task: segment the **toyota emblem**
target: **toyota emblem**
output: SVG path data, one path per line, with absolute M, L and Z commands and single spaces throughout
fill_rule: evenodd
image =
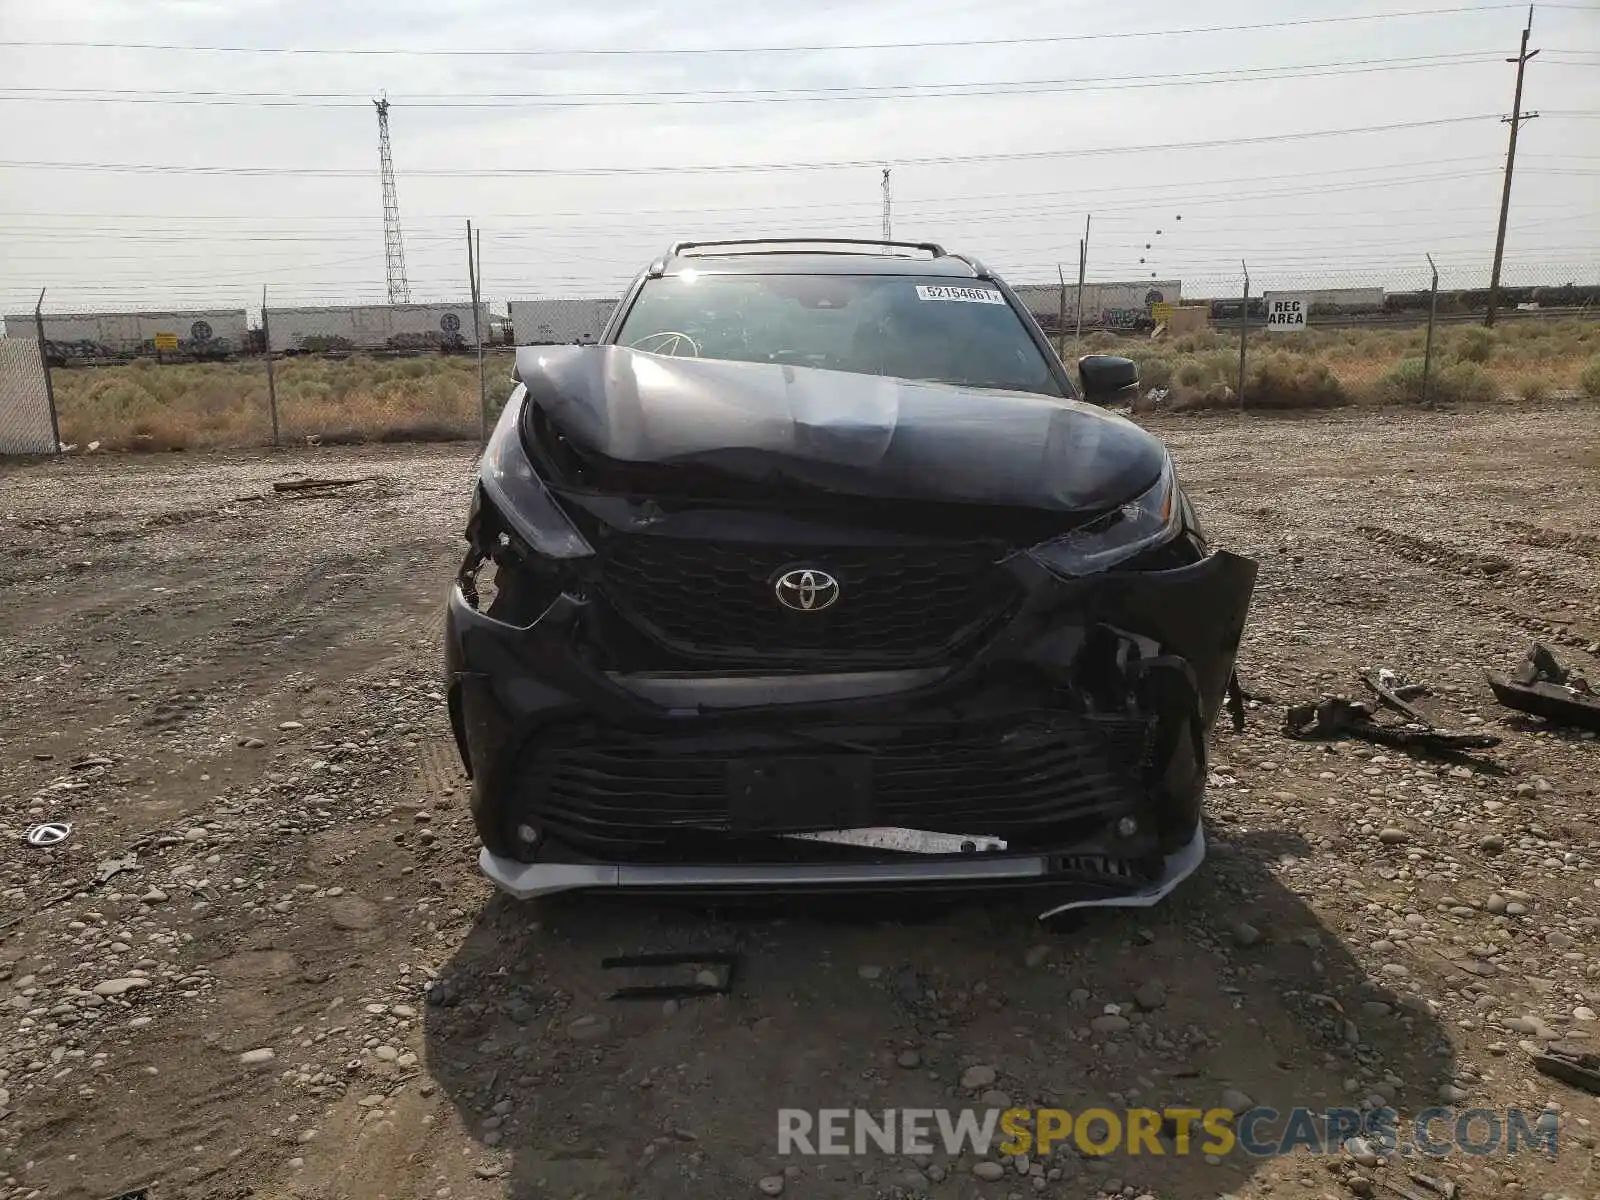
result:
M 774 588 L 778 601 L 787 608 L 802 612 L 817 612 L 831 607 L 839 598 L 840 586 L 837 580 L 826 572 L 809 568 L 799 568 L 784 573 L 777 579 Z

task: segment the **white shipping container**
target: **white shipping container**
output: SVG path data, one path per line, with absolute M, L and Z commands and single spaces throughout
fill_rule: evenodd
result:
M 1083 290 L 1084 327 L 1100 329 L 1129 328 L 1150 316 L 1151 305 L 1158 303 L 1181 304 L 1181 280 L 1148 281 L 1086 283 Z M 1013 291 L 1047 330 L 1055 331 L 1060 311 L 1064 306 L 1066 326 L 1069 330 L 1076 325 L 1078 295 L 1076 281 L 1068 281 L 1065 290 L 1065 305 L 1061 301 L 1061 287 L 1059 283 L 1013 285 Z
M 604 299 L 545 299 L 510 301 L 509 308 L 515 341 L 518 345 L 588 343 L 597 340 L 619 302 L 616 298 Z
M 417 350 L 474 347 L 473 307 L 470 302 L 459 304 L 423 304 L 268 308 L 264 315 L 273 352 L 316 352 L 362 350 Z M 479 329 L 487 344 L 490 334 L 488 306 L 479 305 Z
M 177 357 L 219 357 L 244 352 L 248 347 L 245 309 L 57 315 L 46 314 L 43 319 L 45 338 L 50 356 L 57 361 L 89 360 L 155 354 L 155 335 L 172 334 L 178 338 Z M 5 316 L 6 337 L 36 341 L 36 328 L 32 313 Z

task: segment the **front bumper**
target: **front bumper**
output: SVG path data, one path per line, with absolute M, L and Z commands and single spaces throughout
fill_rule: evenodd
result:
M 446 635 L 452 721 L 469 772 L 484 873 L 515 897 L 579 890 L 738 892 L 1042 890 L 1047 912 L 1083 907 L 1155 904 L 1195 868 L 1205 853 L 1200 821 L 1207 733 L 1222 704 L 1254 584 L 1255 563 L 1221 552 L 1184 568 L 1061 580 L 1024 556 L 1009 564 L 1022 584 L 1023 603 L 984 647 L 958 663 L 905 670 L 803 675 L 624 674 L 596 668 L 586 636 L 589 602 L 563 594 L 531 625 L 514 626 L 479 611 L 458 586 L 450 598 Z M 724 767 L 775 756 L 783 763 L 807 754 L 838 760 L 858 753 L 871 764 L 859 805 L 830 796 L 787 798 L 794 814 L 752 829 L 728 821 L 721 791 Z M 1003 837 L 1006 849 L 954 854 L 921 854 L 818 845 L 786 836 L 796 830 L 886 825 Z M 815 791 L 834 791 L 825 774 Z

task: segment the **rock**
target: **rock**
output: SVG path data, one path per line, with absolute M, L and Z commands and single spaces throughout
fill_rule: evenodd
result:
M 1246 1112 L 1255 1107 L 1255 1103 L 1249 1095 L 1241 1090 L 1234 1088 L 1230 1088 L 1223 1091 L 1220 1098 L 1220 1105 L 1236 1115 Z
M 203 841 L 210 836 L 209 830 L 204 827 L 197 826 L 185 830 L 183 836 L 185 841 L 190 842 L 199 842 Z
M 1481 837 L 1478 844 L 1481 851 L 1488 854 L 1500 854 L 1505 848 L 1505 839 L 1497 834 L 1491 834 Z
M 1485 903 L 1485 907 L 1488 912 L 1496 915 L 1503 914 L 1506 910 L 1508 902 L 1504 897 L 1498 894 L 1491 894 Z
M 150 986 L 151 981 L 147 978 L 139 977 L 129 977 L 109 980 L 96 985 L 92 990 L 95 995 L 103 997 L 113 997 L 120 996 L 131 990 L 141 989 Z
M 378 906 L 355 895 L 339 895 L 329 907 L 329 919 L 334 928 L 349 931 L 366 931 L 376 927 L 379 915 Z
M 1505 907 L 1505 914 L 1511 916 L 1518 916 L 1525 915 L 1528 911 L 1528 906 L 1520 902 L 1513 901 L 1507 903 Z
M 1386 845 L 1400 845 L 1409 842 L 1411 836 L 1406 830 L 1390 826 L 1381 830 L 1378 835 L 1380 842 Z
M 248 1066 L 261 1066 L 272 1062 L 275 1058 L 275 1051 L 267 1046 L 247 1051 L 239 1055 L 239 1063 Z
M 153 887 L 140 897 L 141 901 L 148 904 L 156 904 L 166 902 L 169 898 L 167 893 L 158 888 Z
M 763 1177 L 758 1182 L 758 1189 L 764 1196 L 778 1196 L 783 1193 L 786 1181 L 782 1174 Z
M 914 1049 L 907 1049 L 900 1052 L 896 1061 L 900 1067 L 908 1069 L 917 1068 L 921 1063 L 920 1053 Z
M 858 975 L 862 980 L 873 981 L 879 979 L 883 974 L 883 967 L 875 965 L 862 965 L 858 970 Z
M 295 720 L 287 720 L 280 723 L 277 727 L 280 731 L 291 732 L 300 730 L 304 728 L 303 722 Z
M 1584 1006 L 1580 1006 L 1573 1009 L 1572 1015 L 1575 1020 L 1582 1022 L 1593 1022 L 1597 1020 L 1597 1015 L 1594 1009 Z
M 972 1168 L 972 1173 L 975 1178 L 985 1181 L 998 1181 L 1004 1177 L 1004 1169 L 999 1163 L 990 1161 L 981 1161 L 974 1164 Z
M 1470 1098 L 1470 1092 L 1452 1083 L 1447 1082 L 1441 1085 L 1438 1090 L 1438 1097 L 1446 1103 L 1454 1104 L 1464 1102 Z
M 720 988 L 722 984 L 721 977 L 717 971 L 709 969 L 701 969 L 694 975 L 694 981 L 697 986 L 708 988 Z
M 996 1081 L 997 1073 L 994 1067 L 980 1064 L 969 1067 L 963 1073 L 960 1079 L 961 1087 L 968 1090 L 988 1087 Z
M 481 1164 L 474 1168 L 474 1173 L 479 1179 L 491 1180 L 499 1177 L 502 1173 L 502 1168 L 495 1164 Z
M 1090 1022 L 1090 1026 L 1093 1031 L 1103 1034 L 1113 1034 L 1127 1031 L 1132 1023 L 1127 1018 L 1117 1014 L 1103 1014 L 1094 1018 Z
M 243 748 L 252 749 L 258 749 L 265 748 L 267 744 L 264 740 L 254 737 L 250 737 L 242 740 L 240 744 Z
M 1379 1161 L 1379 1156 L 1365 1139 L 1360 1137 L 1353 1137 L 1346 1140 L 1343 1145 L 1345 1152 L 1360 1165 L 1368 1168 L 1375 1167 Z
M 1151 981 L 1140 985 L 1134 990 L 1133 997 L 1136 1005 L 1142 1010 L 1147 1012 L 1156 1010 L 1164 1005 L 1166 1001 L 1165 991 L 1161 984 Z
M 1030 947 L 1026 952 L 1024 958 L 1025 967 L 1036 968 L 1046 961 L 1052 952 L 1052 947 L 1046 944 L 1041 944 Z
M 1235 924 L 1232 928 L 1232 934 L 1238 945 L 1248 947 L 1256 944 L 1262 939 L 1262 933 L 1255 927 L 1242 921 Z
M 578 1042 L 589 1042 L 602 1039 L 608 1035 L 610 1030 L 610 1020 L 604 1016 L 587 1015 L 576 1019 L 569 1024 L 567 1030 L 569 1037 Z

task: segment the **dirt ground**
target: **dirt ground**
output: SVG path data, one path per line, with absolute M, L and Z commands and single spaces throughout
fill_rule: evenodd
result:
M 1533 1072 L 1528 1051 L 1553 1038 L 1594 1046 L 1600 997 L 1600 757 L 1594 740 L 1499 710 L 1482 680 L 1540 638 L 1593 677 L 1600 673 L 1600 415 L 1579 405 L 1475 412 L 1160 420 L 1213 537 L 1263 566 L 1240 668 L 1257 701 L 1243 736 L 1222 727 L 1212 741 L 1211 858 L 1163 907 L 1042 928 L 1019 903 L 919 913 L 724 912 L 593 901 L 516 906 L 483 883 L 440 688 L 441 600 L 455 563 L 474 455 L 462 446 L 89 458 L 0 469 L 0 1198 L 98 1200 L 148 1185 L 151 1199 L 187 1198 L 904 1197 L 1591 1197 L 1600 1194 L 1596 1098 Z M 1093 1157 L 1064 1146 L 1046 1160 L 778 1156 L 777 1108 L 1249 1105 L 1391 1106 L 1407 1119 L 1433 1105 L 1557 1112 L 1560 1153 L 1371 1160 L 1366 1154 Z M 1283 702 L 1360 689 L 1355 672 L 1378 664 L 1432 685 L 1423 707 L 1452 727 L 1480 727 L 1505 739 L 1479 766 L 1442 763 L 1355 743 L 1303 744 L 1280 736 Z M 677 1004 L 608 1002 L 604 954 L 692 947 L 737 948 L 743 960 L 730 997 Z M 330 494 L 274 495 L 269 483 L 299 474 L 372 476 L 371 482 Z M 29 849 L 23 830 L 46 818 L 74 823 L 61 846 Z

